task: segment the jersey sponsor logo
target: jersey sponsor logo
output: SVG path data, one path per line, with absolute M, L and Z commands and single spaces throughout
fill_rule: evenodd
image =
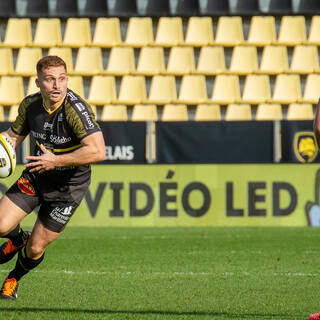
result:
M 44 130 L 47 130 L 52 131 L 53 129 L 53 124 L 48 122 L 45 122 L 44 125 Z
M 61 112 L 58 116 L 58 120 L 57 118 L 58 122 L 62 122 L 64 119 L 63 115 Z
M 71 137 L 58 136 L 54 135 L 50 135 L 50 142 L 54 143 L 55 144 L 63 144 L 68 142 L 71 141 Z
M 40 139 L 44 140 L 46 139 L 46 135 L 47 134 L 38 132 L 32 131 L 31 131 L 32 134 L 35 139 Z
M 52 210 L 50 214 L 49 214 L 52 219 L 62 224 L 66 224 L 70 218 L 72 214 L 72 212 L 73 206 L 70 206 L 66 207 L 56 207 Z
M 21 192 L 25 193 L 25 194 L 33 196 L 36 195 L 35 189 L 32 186 L 28 180 L 23 177 L 22 177 L 20 178 L 19 178 L 17 183 L 19 188 Z
M 69 91 L 67 94 L 71 101 L 75 101 L 79 99 L 73 94 L 73 93 Z
M 89 113 L 86 111 L 82 113 L 84 116 L 87 122 L 88 126 L 86 126 L 86 129 L 92 129 L 94 128 L 94 124 L 91 118 Z
M 84 111 L 86 109 L 84 104 L 80 102 L 76 103 L 75 104 L 75 105 L 79 111 L 80 112 Z

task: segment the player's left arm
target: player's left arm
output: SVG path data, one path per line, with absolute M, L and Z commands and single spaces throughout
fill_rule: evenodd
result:
M 314 128 L 314 132 L 318 146 L 319 148 L 320 146 L 320 99 L 317 105 L 315 116 L 313 127 Z
M 43 153 L 41 156 L 29 156 L 25 159 L 33 161 L 25 165 L 27 168 L 31 168 L 29 172 L 39 172 L 41 173 L 45 171 L 52 170 L 57 167 L 74 166 L 85 165 L 101 161 L 105 159 L 105 144 L 102 132 L 98 131 L 87 136 L 81 140 L 81 147 L 69 153 L 64 154 L 60 155 L 56 155 L 49 151 L 42 145 L 39 145 Z

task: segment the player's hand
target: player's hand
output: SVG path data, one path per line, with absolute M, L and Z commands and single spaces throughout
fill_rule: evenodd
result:
M 43 153 L 42 155 L 38 156 L 28 156 L 27 155 L 26 160 L 30 161 L 31 160 L 32 162 L 26 164 L 25 167 L 27 168 L 31 168 L 29 172 L 35 172 L 42 173 L 46 171 L 53 170 L 56 166 L 57 160 L 57 156 L 53 154 L 53 153 L 49 151 L 48 151 L 41 143 L 40 148 Z

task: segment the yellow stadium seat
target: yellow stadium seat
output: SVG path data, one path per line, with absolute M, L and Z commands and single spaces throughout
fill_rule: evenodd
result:
M 117 98 L 116 93 L 116 82 L 114 77 L 112 76 L 97 75 L 92 77 L 87 100 L 89 104 L 98 105 L 102 105 L 109 104 L 115 102 Z
M 144 76 L 140 76 L 126 75 L 127 76 L 123 76 L 121 81 L 119 94 L 118 98 L 117 103 L 122 104 L 132 105 L 139 104 L 146 102 L 147 98 L 146 89 L 145 77 Z
M 154 41 L 153 31 L 152 18 L 150 17 L 130 17 L 129 20 L 125 42 L 125 44 L 130 46 L 137 47 L 142 47 L 150 45 L 152 45 Z
M 69 76 L 68 79 L 68 88 L 70 89 L 80 96 L 80 97 L 85 98 L 84 92 L 84 88 L 83 77 L 81 76 Z
M 85 76 L 91 76 L 103 73 L 102 52 L 101 48 L 95 47 L 82 47 L 80 48 L 79 48 L 75 66 L 73 73 L 73 74 Z
M 60 19 L 56 18 L 51 19 L 45 18 L 38 18 L 34 38 L 32 45 L 35 46 L 43 48 L 49 48 L 61 45 L 62 43 L 61 26 Z
M 4 107 L 2 106 L 0 106 L 0 121 L 4 122 L 5 120 L 5 116 Z
M 257 108 L 256 119 L 256 120 L 261 121 L 265 121 L 282 120 L 282 109 L 281 104 L 270 104 L 262 103 L 264 104 L 259 104 Z
M 303 102 L 308 103 L 317 104 L 319 99 L 320 78 L 320 74 L 309 74 L 306 78 L 305 86 L 304 91 L 303 98 Z
M 15 120 L 18 115 L 18 111 L 19 105 L 12 105 L 9 109 L 8 117 L 8 121 L 11 122 L 15 121 Z
M 303 16 L 282 16 L 280 26 L 278 39 L 278 43 L 281 44 L 289 46 L 295 45 L 302 44 L 306 43 L 306 25 L 305 17 Z
M 154 104 L 144 104 L 146 105 L 140 104 L 138 104 L 133 107 L 132 116 L 132 121 L 157 121 L 158 119 L 157 106 Z
M 309 33 L 307 41 L 308 44 L 320 46 L 320 16 L 318 15 L 314 15 L 311 20 Z
M 11 105 L 20 104 L 24 97 L 23 77 L 19 76 L 4 76 L 1 78 L 0 87 L 0 105 L 5 105 L 3 106 Z
M 8 47 L 17 48 L 21 48 L 32 44 L 32 43 L 31 20 L 28 18 L 24 18 L 20 19 L 16 18 L 10 18 L 9 17 L 8 22 L 6 29 L 5 36 L 3 43 L 4 46 Z
M 72 49 L 67 47 L 53 47 L 48 50 L 48 55 L 55 55 L 60 57 L 65 61 L 67 68 L 68 73 L 72 73 L 74 69 L 73 66 Z
M 188 21 L 185 42 L 188 45 L 196 47 L 200 47 L 214 44 L 213 26 L 211 17 L 190 17 Z
M 238 75 L 228 75 L 222 74 L 224 75 L 217 75 L 215 79 L 214 85 L 212 93 L 211 102 L 219 104 L 229 104 L 238 102 L 241 100 L 240 91 L 239 79 Z
M 99 17 L 97 19 L 94 31 L 93 39 L 91 45 L 93 46 L 97 46 L 103 48 L 107 48 L 121 45 L 122 42 L 120 28 L 120 20 L 118 17 L 112 18 L 107 18 Z
M 168 74 L 181 75 L 192 73 L 195 71 L 194 51 L 192 47 L 173 47 L 170 51 L 168 62 L 167 71 Z
M 205 76 L 201 75 L 186 75 L 182 77 L 182 78 L 179 95 L 178 102 L 184 104 L 195 105 L 200 103 L 204 103 L 208 102 L 208 99 L 206 87 L 206 81 Z
M 247 44 L 259 46 L 273 45 L 272 44 L 276 43 L 277 38 L 276 37 L 276 30 L 275 17 L 273 16 L 253 16 L 251 20 L 248 37 Z
M 259 70 L 260 73 L 269 74 L 278 74 L 288 72 L 289 68 L 288 61 L 288 56 L 287 47 L 285 46 L 265 46 L 262 53 L 261 62 Z
M 314 118 L 313 113 L 313 109 L 312 104 L 304 103 L 305 104 L 291 103 L 293 104 L 289 104 L 287 112 L 287 120 L 313 120 Z
M 164 105 L 161 118 L 162 121 L 188 121 L 188 115 L 187 106 L 184 104 L 176 104 L 178 105 L 171 104 L 167 104 L 165 105 Z
M 155 45 L 158 45 L 166 47 L 171 47 L 180 45 L 184 43 L 183 32 L 182 18 L 180 17 L 160 17 L 159 19 L 155 40 Z
M 124 75 L 134 73 L 135 69 L 134 50 L 132 47 L 113 47 L 110 51 L 110 55 L 108 61 L 107 67 L 105 73 L 115 75 Z
M 313 46 L 298 45 L 294 47 L 294 48 L 292 56 L 292 59 L 289 71 L 293 73 L 307 74 L 312 73 L 319 72 L 318 50 L 317 46 L 311 45 Z
M 214 75 L 224 73 L 226 73 L 226 68 L 224 51 L 223 47 L 217 46 L 205 46 L 200 49 L 200 50 L 196 73 L 208 75 Z
M 176 86 L 175 77 L 170 75 L 157 75 L 152 78 L 151 82 L 149 95 L 148 99 L 148 103 L 157 104 L 161 105 L 173 103 L 173 102 L 177 101 L 177 91 Z
M 195 121 L 220 121 L 221 119 L 221 115 L 220 106 L 217 104 L 200 104 L 196 107 L 195 116 Z
M 298 102 L 300 101 L 302 97 L 301 96 L 300 77 L 299 75 L 295 75 L 279 74 L 281 75 L 277 75 L 275 82 L 273 95 L 272 100 L 273 103 L 289 104 L 291 103 Z
M 105 105 L 103 108 L 101 117 L 101 121 L 127 121 L 128 119 L 127 111 L 127 107 L 124 105 Z
M 15 73 L 16 75 L 27 76 L 31 76 L 36 75 L 36 65 L 38 61 L 42 58 L 42 52 L 41 48 L 33 48 L 23 47 L 25 48 L 20 48 L 18 54 L 15 69 Z
M 263 103 L 269 101 L 271 98 L 270 80 L 268 75 L 248 75 L 245 80 L 243 93 L 242 97 L 242 101 L 246 103 L 255 104 Z
M 252 117 L 251 108 L 250 104 L 230 104 L 227 106 L 226 115 L 225 117 L 227 121 L 248 121 L 252 120 Z
M 236 46 L 233 50 L 229 71 L 232 73 L 243 75 L 257 72 L 258 70 L 258 59 L 257 48 L 253 46 Z
M 13 53 L 11 48 L 0 48 L 0 75 L 7 75 L 12 74 L 14 73 L 13 58 Z
M 30 76 L 28 81 L 27 94 L 28 95 L 30 95 L 36 93 L 41 90 L 36 86 L 36 85 L 35 81 L 37 77 L 38 76 Z
M 242 18 L 240 16 L 237 16 L 233 17 L 219 17 L 217 28 L 215 43 L 218 45 L 229 46 L 234 46 L 242 44 L 244 41 L 242 22 Z
M 161 74 L 166 72 L 164 57 L 164 49 L 161 47 L 144 47 L 140 49 L 140 54 L 136 73 L 147 75 L 154 75 Z
M 66 24 L 66 26 L 63 41 L 63 45 L 66 46 L 70 47 L 79 48 L 86 46 L 91 45 L 92 40 L 91 37 L 90 24 L 90 20 L 87 18 L 68 18 Z

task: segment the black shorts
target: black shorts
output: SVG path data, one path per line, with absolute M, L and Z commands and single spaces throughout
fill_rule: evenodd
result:
M 60 232 L 64 229 L 85 195 L 88 189 L 90 182 L 90 178 L 78 185 L 69 184 L 57 185 L 42 181 L 31 173 L 24 171 L 21 176 L 6 192 L 7 197 L 28 214 L 32 212 L 35 208 L 39 206 L 38 217 L 44 226 L 48 229 L 55 232 Z

